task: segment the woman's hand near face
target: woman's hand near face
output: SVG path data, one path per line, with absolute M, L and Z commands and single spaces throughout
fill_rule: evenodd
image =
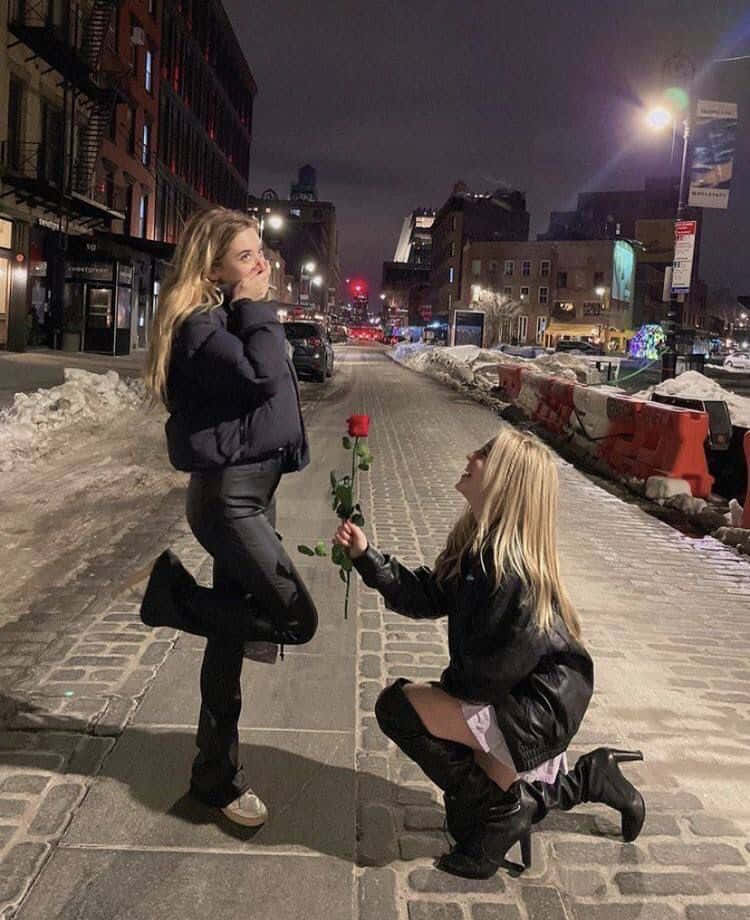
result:
M 363 530 L 351 522 L 351 521 L 342 521 L 334 536 L 334 543 L 343 547 L 351 559 L 355 559 L 364 554 L 368 546 L 368 540 Z
M 261 266 L 254 272 L 250 275 L 245 277 L 235 284 L 233 288 L 231 300 L 248 299 L 255 301 L 260 301 L 264 299 L 267 293 L 270 279 L 270 263 L 264 259 Z

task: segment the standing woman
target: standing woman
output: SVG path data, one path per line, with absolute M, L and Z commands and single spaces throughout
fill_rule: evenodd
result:
M 240 212 L 217 208 L 194 214 L 185 226 L 164 284 L 151 338 L 146 379 L 153 396 L 163 401 L 170 414 L 166 426 L 169 458 L 175 468 L 190 473 L 186 515 L 195 537 L 213 558 L 213 589 L 200 586 L 168 549 L 155 561 L 143 599 L 140 616 L 146 625 L 179 628 L 207 638 L 200 679 L 201 706 L 197 736 L 198 753 L 192 768 L 191 793 L 203 803 L 220 808 L 233 823 L 256 827 L 267 819 L 267 807 L 251 790 L 239 762 L 238 722 L 241 706 L 240 676 L 244 657 L 273 661 L 278 646 L 309 643 L 317 628 L 317 608 L 275 532 L 275 493 L 282 475 L 306 467 L 309 456 L 296 376 L 287 352 L 285 334 L 274 302 L 266 302 L 270 271 L 254 219 Z

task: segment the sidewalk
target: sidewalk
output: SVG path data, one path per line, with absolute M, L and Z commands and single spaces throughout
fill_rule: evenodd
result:
M 0 736 L 0 841 L 7 824 L 24 822 L 3 865 L 12 881 L 0 881 L 0 897 L 17 900 L 40 862 L 52 854 L 15 917 L 21 920 L 125 920 L 294 917 L 331 920 L 742 920 L 750 916 L 750 777 L 746 766 L 750 731 L 750 564 L 713 540 L 693 541 L 597 488 L 564 462 L 560 536 L 565 574 L 596 664 L 597 692 L 571 755 L 602 743 L 643 748 L 646 760 L 625 769 L 643 790 L 649 808 L 644 832 L 634 844 L 621 843 L 615 814 L 596 804 L 549 817 L 534 835 L 534 866 L 518 878 L 502 870 L 489 882 L 467 883 L 435 871 L 432 859 L 446 848 L 437 790 L 378 732 L 373 704 L 383 684 L 395 677 L 438 678 L 448 652 L 444 623 L 398 618 L 371 590 L 359 589 L 349 622 L 342 621 L 342 589 L 331 563 L 294 554 L 296 543 L 328 536 L 335 526 L 325 492 L 328 470 L 346 462 L 339 444 L 345 417 L 357 408 L 370 413 L 374 467 L 362 480 L 365 512 L 372 541 L 410 564 L 434 560 L 462 500 L 453 488 L 467 453 L 498 427 L 493 412 L 385 359 L 352 364 L 338 371 L 347 386 L 323 393 L 309 424 L 315 464 L 299 476 L 286 477 L 280 499 L 280 528 L 320 607 L 321 631 L 313 642 L 273 667 L 248 663 L 244 679 L 243 760 L 272 813 L 269 825 L 254 833 L 234 828 L 185 797 L 197 710 L 198 640 L 163 630 L 153 633 L 138 624 L 135 596 L 118 598 L 101 616 L 81 623 L 81 635 L 57 651 L 57 666 L 37 692 L 60 705 L 59 733 L 39 714 L 48 731 L 27 733 L 21 751 L 18 732 Z M 167 540 L 205 581 L 209 573 L 205 555 L 179 522 Z M 138 642 L 137 664 L 115 676 L 117 655 Z M 105 690 L 112 709 L 100 710 Z

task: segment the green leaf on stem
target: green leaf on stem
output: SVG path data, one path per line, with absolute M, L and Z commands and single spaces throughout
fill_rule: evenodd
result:
M 362 463 L 359 464 L 358 468 L 363 471 L 369 471 L 370 467 L 368 463 Z
M 334 544 L 332 548 L 331 558 L 333 563 L 337 565 L 341 565 L 346 553 L 342 546 L 338 544 Z
M 342 581 L 342 582 L 346 583 L 347 579 L 347 577 L 346 573 L 342 567 L 340 570 L 339 568 L 339 576 Z
M 342 569 L 346 572 L 351 572 L 353 566 L 351 558 L 347 555 L 345 555 L 340 564 Z
M 297 548 L 300 553 L 310 556 L 314 556 L 315 554 L 314 550 L 310 547 L 306 545 L 300 544 Z
M 320 557 L 324 557 L 327 556 L 327 548 L 325 542 L 321 540 L 317 542 L 314 548 L 314 554 Z
M 352 514 L 350 519 L 352 523 L 360 527 L 364 527 L 365 521 L 364 517 L 360 512 L 356 512 Z
M 342 439 L 342 444 L 345 449 L 349 450 L 352 448 L 352 444 L 351 440 L 348 436 L 344 436 Z

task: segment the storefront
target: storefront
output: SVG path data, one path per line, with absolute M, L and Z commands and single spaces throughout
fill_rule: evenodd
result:
M 0 348 L 21 351 L 25 349 L 27 332 L 27 292 L 28 260 L 26 251 L 28 244 L 27 225 L 22 222 L 0 216 Z
M 121 355 L 130 353 L 133 267 L 114 260 L 106 262 L 67 262 L 65 266 L 63 351 L 83 351 Z

